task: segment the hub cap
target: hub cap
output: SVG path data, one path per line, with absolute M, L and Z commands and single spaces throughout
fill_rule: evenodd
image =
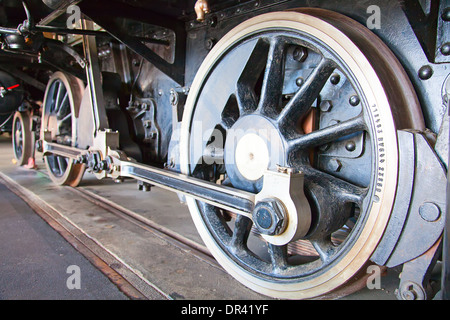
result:
M 225 162 L 226 170 L 232 184 L 240 189 L 252 192 L 260 192 L 263 180 L 263 175 L 266 170 L 276 170 L 277 166 L 284 166 L 286 162 L 285 142 L 270 119 L 257 115 L 248 115 L 239 119 L 227 132 L 227 138 L 225 144 Z

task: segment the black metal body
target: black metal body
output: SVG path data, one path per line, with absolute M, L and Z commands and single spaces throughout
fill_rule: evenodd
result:
M 157 76 L 159 81 L 156 88 L 151 88 L 158 108 L 163 109 L 170 107 L 170 89 L 190 86 L 198 68 L 212 46 L 232 28 L 246 19 L 263 13 L 312 6 L 340 12 L 366 25 L 371 14 L 368 10 L 368 5 L 378 5 L 381 10 L 381 28 L 371 30 L 383 40 L 396 55 L 407 72 L 416 90 L 422 106 L 427 128 L 437 134 L 439 129 L 444 111 L 439 93 L 448 70 L 448 66 L 434 50 L 442 41 L 436 29 L 445 23 L 441 17 L 446 1 L 434 1 L 427 7 L 422 7 L 418 1 L 371 1 L 370 4 L 366 1 L 322 1 L 265 1 L 248 1 L 241 3 L 234 1 L 210 1 L 211 12 L 202 23 L 196 21 L 192 10 L 194 1 L 186 1 L 184 5 L 179 2 L 164 6 L 159 2 L 134 2 L 133 6 L 126 6 L 121 3 L 117 4 L 113 1 L 102 1 L 79 3 L 83 11 L 133 50 L 155 65 L 164 75 L 156 71 L 149 76 Z M 175 58 L 172 64 L 158 58 L 138 41 L 131 40 L 128 35 L 124 37 L 117 28 L 117 22 L 106 17 L 119 16 L 119 20 L 125 17 L 162 27 L 173 31 L 175 43 L 171 53 Z M 432 74 L 429 78 L 423 71 L 429 68 Z M 134 6 L 140 6 L 139 10 L 132 10 Z M 172 78 L 174 82 L 167 79 L 166 75 Z M 96 16 L 100 11 L 102 15 Z
M 145 72 L 145 78 L 152 77 L 152 86 L 141 85 L 140 90 L 155 101 L 158 110 L 166 110 L 171 108 L 171 90 L 180 91 L 181 88 L 189 88 L 199 66 L 214 44 L 233 27 L 251 17 L 264 13 L 304 7 L 318 7 L 338 12 L 350 17 L 364 25 L 369 24 L 373 13 L 368 6 L 377 6 L 380 10 L 380 26 L 371 30 L 383 40 L 396 55 L 407 72 L 417 92 L 422 106 L 427 128 L 437 134 L 444 111 L 439 93 L 447 72 L 448 53 L 442 47 L 447 41 L 449 32 L 445 32 L 449 24 L 446 17 L 447 1 L 418 1 L 414 0 L 402 1 L 340 1 L 320 0 L 314 1 L 294 0 L 209 1 L 211 11 L 203 22 L 196 21 L 194 10 L 195 1 L 133 1 L 132 5 L 125 1 L 116 0 L 112 1 L 99 0 L 97 1 L 75 1 L 83 13 L 90 17 L 102 27 L 114 38 L 125 45 L 134 53 L 139 54 L 132 58 L 138 61 L 143 58 L 158 69 Z M 47 19 L 55 13 L 39 0 L 26 1 L 36 26 L 31 30 L 38 31 L 50 30 L 63 34 L 69 33 L 66 24 L 67 14 Z M 42 60 L 54 68 L 64 70 L 83 79 L 85 74 L 75 65 L 66 60 L 73 56 L 78 61 L 75 53 L 68 52 L 61 44 L 58 50 L 51 41 L 52 49 L 41 52 Z M 161 140 L 157 149 L 151 152 L 157 155 L 148 161 L 164 163 L 166 159 L 170 135 L 172 127 L 172 119 L 169 111 L 162 115 L 158 113 L 155 118 L 159 126 Z M 20 3 L 6 5 L 2 8 L 6 16 L 2 24 L 6 33 L 13 33 L 18 23 L 22 23 L 26 17 Z M 53 1 L 51 6 L 64 9 L 74 1 Z M 147 30 L 133 28 L 138 23 L 145 23 Z M 74 33 L 93 33 L 90 31 L 74 31 Z M 136 68 L 131 68 L 129 76 L 136 72 Z M 143 143 L 142 148 L 147 149 L 145 141 L 137 141 Z M 43 39 L 43 47 L 49 41 Z M 148 42 L 157 43 L 150 46 Z M 136 85 L 140 86 L 139 79 Z

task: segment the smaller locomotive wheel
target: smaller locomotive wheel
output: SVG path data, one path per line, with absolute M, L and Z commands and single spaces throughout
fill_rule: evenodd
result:
M 31 131 L 32 124 L 31 123 L 32 120 L 28 112 L 20 112 L 18 110 L 15 114 L 13 119 L 12 140 L 14 155 L 18 165 L 21 166 L 27 163 L 28 159 L 33 156 L 33 148 L 34 142 L 33 135 Z
M 43 104 L 42 129 L 41 137 L 50 136 L 52 142 L 70 146 L 76 146 L 77 132 L 77 117 L 82 97 L 84 86 L 82 81 L 70 75 L 60 72 L 55 72 L 48 83 Z M 53 182 L 59 185 L 64 185 L 77 186 L 80 182 L 85 170 L 85 164 L 75 164 L 73 160 L 57 155 L 50 154 L 45 156 L 44 160 L 50 177 Z

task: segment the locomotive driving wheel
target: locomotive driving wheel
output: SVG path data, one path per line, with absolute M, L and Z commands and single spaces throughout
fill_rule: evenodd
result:
M 186 174 L 254 193 L 261 191 L 265 171 L 285 167 L 304 173 L 304 191 L 312 211 L 307 234 L 280 245 L 262 236 L 251 219 L 245 216 L 228 212 L 191 198 L 187 201 L 193 220 L 204 242 L 221 265 L 240 282 L 260 293 L 277 298 L 301 299 L 320 296 L 347 285 L 369 260 L 383 234 L 391 212 L 396 191 L 398 167 L 397 129 L 412 128 L 423 129 L 423 121 L 415 93 L 402 67 L 384 43 L 363 26 L 340 14 L 320 9 L 307 9 L 295 11 L 264 14 L 248 20 L 234 28 L 217 43 L 201 66 L 190 89 L 182 122 L 180 145 L 181 170 Z
M 42 130 L 41 137 L 45 137 L 53 142 L 70 146 L 76 146 L 77 130 L 77 117 L 81 101 L 84 88 L 82 81 L 75 77 L 61 72 L 55 72 L 49 81 L 47 86 L 43 104 L 42 123 Z M 45 164 L 50 177 L 53 182 L 59 185 L 64 185 L 77 186 L 81 180 L 85 169 L 85 164 L 77 164 L 71 159 L 52 154 L 49 154 L 44 157 Z
M 14 154 L 16 160 L 18 165 L 21 166 L 28 162 L 29 158 L 33 156 L 34 140 L 34 136 L 31 130 L 32 126 L 32 119 L 29 112 L 16 111 L 14 115 L 13 121 L 12 134 L 12 143 Z

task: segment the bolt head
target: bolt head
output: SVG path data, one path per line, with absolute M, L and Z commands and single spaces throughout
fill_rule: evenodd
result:
M 304 62 L 306 59 L 308 55 L 308 52 L 306 48 L 304 47 L 297 47 L 293 52 L 293 59 L 296 61 L 300 62 Z
M 213 48 L 217 41 L 215 39 L 211 38 L 210 38 L 205 41 L 205 47 L 207 50 L 211 50 Z
M 330 146 L 328 143 L 320 146 L 319 145 L 319 150 L 323 152 L 327 151 L 330 147 Z
M 405 283 L 401 284 L 398 292 L 397 293 L 397 297 L 401 299 L 402 300 L 425 300 L 427 299 L 427 295 L 423 287 L 417 283 L 412 281 L 406 281 Z
M 286 222 L 286 213 L 284 207 L 282 203 L 276 199 L 272 198 L 268 198 L 261 201 L 257 203 L 254 209 L 253 214 L 253 220 L 255 227 L 259 230 L 261 234 L 270 235 L 275 235 L 280 234 L 283 230 L 285 226 Z
M 342 168 L 342 164 L 340 160 L 334 158 L 330 160 L 329 166 L 331 170 L 335 172 L 339 172 L 341 169 Z
M 417 299 L 417 295 L 415 291 L 413 290 L 409 290 L 402 293 L 402 295 L 404 300 L 408 300 L 410 301 L 415 300 Z
M 320 110 L 323 112 L 329 112 L 331 110 L 332 106 L 332 104 L 330 100 L 323 100 L 322 102 L 321 100 L 320 106 Z
M 264 207 L 262 207 L 257 210 L 255 214 L 255 218 L 259 227 L 265 230 L 268 230 L 272 225 L 274 221 L 273 221 L 271 213 L 270 213 L 268 208 Z

